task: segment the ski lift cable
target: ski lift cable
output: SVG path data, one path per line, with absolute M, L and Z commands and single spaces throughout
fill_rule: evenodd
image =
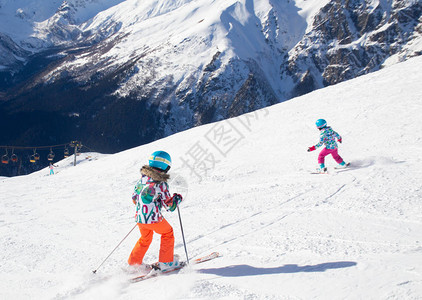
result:
M 62 149 L 64 148 L 66 157 L 70 155 L 68 148 L 69 147 L 79 147 L 77 148 L 81 149 L 84 147 L 90 151 L 93 152 L 98 152 L 83 144 L 79 141 L 73 141 L 71 142 L 62 144 L 58 144 L 49 146 L 14 146 L 0 145 L 0 149 L 4 149 L 7 154 L 7 150 L 11 150 L 13 155 L 14 150 L 25 150 L 32 149 L 34 152 L 32 156 L 37 160 L 39 159 L 39 155 L 36 150 L 42 150 L 49 149 L 50 151 L 49 158 L 50 156 L 50 160 L 54 155 L 53 149 L 58 149 L 56 148 Z
M 36 148 L 37 149 L 41 149 L 56 148 L 63 147 L 70 144 L 71 143 L 64 143 L 66 144 L 62 144 L 47 146 L 31 146 L 10 146 L 0 145 L 0 148 L 7 149 L 32 149 Z
M 82 147 L 84 147 L 88 149 L 89 151 L 94 152 L 98 152 L 94 150 L 85 145 L 82 145 Z

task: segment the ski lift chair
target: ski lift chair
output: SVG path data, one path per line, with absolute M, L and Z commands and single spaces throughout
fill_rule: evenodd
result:
M 50 147 L 50 152 L 47 157 L 47 158 L 49 161 L 53 161 L 53 160 L 55 156 L 55 155 Z
M 9 159 L 7 149 L 6 147 L 5 153 L 2 157 L 2 162 L 3 164 L 7 164 L 9 163 Z
M 12 152 L 11 161 L 15 163 L 18 161 L 18 158 L 16 154 L 14 154 L 14 149 L 12 149 Z
M 30 160 L 31 163 L 34 163 L 40 159 L 40 155 L 36 152 L 36 149 L 34 149 L 34 153 L 35 154 L 31 155 Z
M 8 164 L 9 162 L 9 156 L 8 158 L 7 154 L 6 154 L 2 156 L 2 163 L 4 164 Z

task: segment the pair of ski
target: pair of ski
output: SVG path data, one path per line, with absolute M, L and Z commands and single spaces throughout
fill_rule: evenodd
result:
M 151 270 L 149 273 L 138 276 L 131 279 L 130 280 L 131 283 L 133 283 L 146 280 L 147 279 L 154 278 L 158 276 L 174 272 L 180 270 L 188 265 L 187 262 L 181 262 L 178 267 L 163 271 L 157 270 L 153 268 Z M 189 265 L 193 265 L 205 262 L 218 257 L 221 255 L 217 252 L 212 252 L 212 253 L 190 261 Z
M 329 169 L 325 168 L 326 169 L 325 171 L 320 169 L 318 169 L 314 172 L 311 172 L 311 174 L 329 174 L 328 170 Z M 349 167 L 350 165 L 350 163 L 345 163 L 347 164 L 343 167 L 334 167 L 334 169 L 339 170 L 343 170 Z

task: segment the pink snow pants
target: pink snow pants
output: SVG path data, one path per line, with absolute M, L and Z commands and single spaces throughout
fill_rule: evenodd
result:
M 318 164 L 324 164 L 325 158 L 327 155 L 331 154 L 334 159 L 337 163 L 339 163 L 343 162 L 343 159 L 339 156 L 338 151 L 338 149 L 329 149 L 325 148 L 319 153 L 318 160 Z

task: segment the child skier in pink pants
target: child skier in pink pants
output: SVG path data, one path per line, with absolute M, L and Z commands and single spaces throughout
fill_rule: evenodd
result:
M 326 145 L 322 150 L 318 156 L 318 163 L 320 167 L 320 171 L 324 172 L 327 170 L 325 166 L 325 157 L 330 154 L 331 154 L 334 160 L 338 163 L 340 167 L 346 167 L 347 165 L 342 158 L 338 153 L 338 146 L 336 140 L 341 143 L 342 139 L 340 135 L 331 128 L 332 127 L 327 126 L 327 122 L 323 119 L 318 119 L 315 124 L 320 131 L 320 139 L 319 143 L 315 145 L 308 148 L 308 152 L 316 150 L 319 146 Z

